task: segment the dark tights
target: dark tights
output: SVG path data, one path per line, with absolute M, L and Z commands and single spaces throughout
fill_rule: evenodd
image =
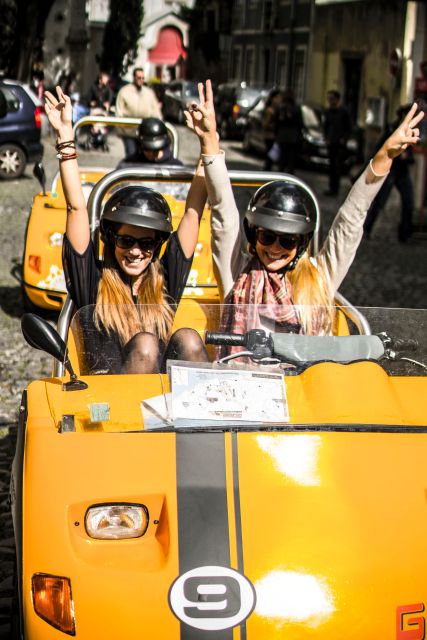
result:
M 166 347 L 158 339 L 154 334 L 143 332 L 137 334 L 124 346 L 123 355 L 122 373 L 156 373 L 165 370 L 167 359 L 180 360 L 196 362 L 205 362 L 209 360 L 204 344 L 197 331 L 189 328 L 182 328 L 173 333 Z

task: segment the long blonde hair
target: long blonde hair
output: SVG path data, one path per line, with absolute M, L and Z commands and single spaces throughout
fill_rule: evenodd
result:
M 113 332 L 118 334 L 121 344 L 125 345 L 135 334 L 141 331 L 153 333 L 162 340 L 167 340 L 170 335 L 174 314 L 173 310 L 168 303 L 162 267 L 159 260 L 152 260 L 144 272 L 137 296 L 137 306 L 133 301 L 130 288 L 123 280 L 110 243 L 107 241 L 104 246 L 103 269 L 98 289 L 94 317 L 95 325 L 100 331 L 102 326 L 109 334 Z M 125 309 L 120 307 L 126 305 Z
M 287 275 L 292 286 L 292 300 L 293 304 L 299 307 L 299 317 L 304 333 L 308 335 L 323 334 L 331 334 L 335 316 L 334 305 L 334 297 L 329 285 L 323 272 L 317 268 L 311 261 L 306 250 L 301 257 L 293 271 L 289 271 Z

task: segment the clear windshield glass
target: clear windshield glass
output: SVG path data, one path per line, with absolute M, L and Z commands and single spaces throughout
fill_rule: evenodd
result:
M 391 424 L 421 420 L 419 410 L 414 406 L 415 390 L 400 380 L 413 378 L 419 386 L 427 373 L 427 351 L 425 343 L 427 311 L 406 309 L 335 309 L 257 305 L 205 305 L 192 301 L 182 301 L 177 310 L 172 308 L 165 315 L 165 307 L 127 305 L 104 308 L 102 317 L 94 306 L 82 308 L 73 316 L 68 339 L 70 358 L 78 375 L 87 377 L 88 393 L 91 402 L 84 404 L 82 424 L 109 423 L 102 427 L 115 431 L 128 430 L 190 428 L 277 428 L 316 423 L 351 424 Z M 64 412 L 68 415 L 72 394 L 66 392 Z M 131 335 L 121 335 L 122 327 L 133 326 Z M 315 335 L 305 335 L 303 326 L 311 326 Z M 373 335 L 359 335 L 361 325 L 367 331 Z M 174 320 L 166 336 L 162 329 Z M 325 335 L 326 324 L 333 330 Z M 417 393 L 423 396 L 420 385 Z

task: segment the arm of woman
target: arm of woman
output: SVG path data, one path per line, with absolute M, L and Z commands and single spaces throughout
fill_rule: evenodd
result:
M 388 138 L 377 152 L 352 188 L 340 209 L 334 221 L 318 257 L 319 262 L 323 263 L 333 291 L 337 291 L 352 264 L 363 234 L 363 226 L 367 212 L 390 170 L 394 159 L 403 153 L 406 149 L 419 141 L 419 130 L 417 126 L 424 116 L 424 112 L 416 113 L 418 105 L 414 104 L 401 124 Z
M 239 264 L 241 256 L 240 249 L 239 216 L 224 159 L 224 153 L 220 150 L 218 137 L 216 129 L 216 122 L 212 88 L 210 80 L 206 80 L 206 99 L 203 84 L 199 82 L 199 89 L 200 103 L 191 105 L 191 110 L 186 113 L 187 126 L 193 130 L 199 138 L 201 154 L 201 160 L 204 170 L 207 192 L 211 209 L 211 242 L 214 273 L 218 284 L 222 301 L 231 289 L 239 272 Z
M 70 98 L 63 93 L 60 87 L 56 87 L 57 97 L 46 90 L 45 95 L 45 111 L 51 125 L 57 136 L 57 146 L 60 145 L 59 156 L 60 174 L 67 207 L 66 235 L 72 246 L 79 253 L 84 253 L 89 243 L 90 235 L 88 212 L 82 188 L 76 155 L 72 124 L 72 108 Z
M 204 175 L 204 170 L 201 159 L 198 164 L 189 190 L 187 196 L 185 207 L 185 212 L 178 226 L 177 233 L 180 244 L 185 256 L 189 259 L 194 253 L 198 238 L 200 222 L 203 213 L 207 198 L 207 193 Z

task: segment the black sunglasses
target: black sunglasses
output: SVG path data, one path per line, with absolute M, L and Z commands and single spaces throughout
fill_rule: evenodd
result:
M 112 236 L 114 240 L 115 245 L 121 249 L 129 250 L 137 244 L 142 252 L 154 252 L 157 247 L 159 246 L 160 242 L 159 238 L 146 237 L 136 238 L 130 235 L 124 235 L 113 233 Z
M 261 245 L 268 246 L 273 245 L 277 238 L 282 248 L 290 250 L 296 248 L 300 243 L 300 236 L 293 234 L 277 234 L 271 231 L 263 229 L 256 229 L 256 239 Z

